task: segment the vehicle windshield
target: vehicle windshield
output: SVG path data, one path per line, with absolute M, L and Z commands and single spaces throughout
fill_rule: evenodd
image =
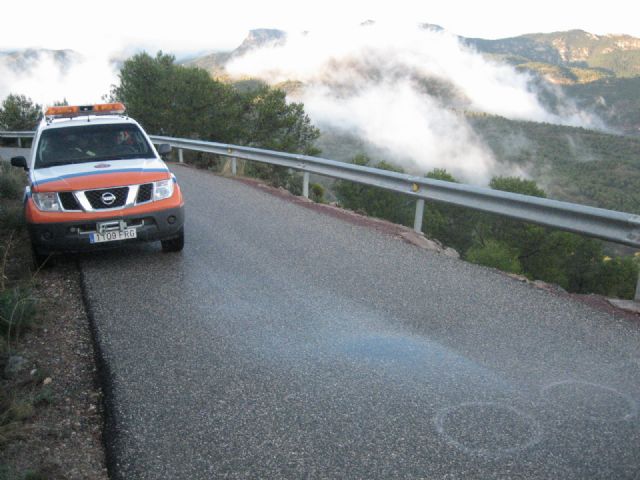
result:
M 155 158 L 155 154 L 139 127 L 133 124 L 109 124 L 107 125 L 84 125 L 80 127 L 53 128 L 43 131 L 38 144 L 36 153 L 35 168 L 46 168 L 52 166 L 110 160 L 121 160 L 137 158 Z

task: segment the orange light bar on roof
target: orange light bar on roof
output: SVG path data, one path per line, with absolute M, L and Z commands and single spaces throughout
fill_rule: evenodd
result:
M 70 118 L 82 115 L 95 115 L 118 114 L 123 114 L 126 109 L 123 103 L 118 102 L 116 103 L 99 104 L 82 106 L 63 106 L 49 107 L 46 111 L 45 116 L 49 118 Z
M 50 116 L 67 115 L 77 113 L 80 111 L 78 106 L 56 106 L 54 107 L 49 107 L 46 111 L 45 115 Z
M 93 112 L 100 112 L 121 113 L 125 113 L 125 107 L 123 103 L 117 102 L 118 103 L 97 104 L 93 106 Z

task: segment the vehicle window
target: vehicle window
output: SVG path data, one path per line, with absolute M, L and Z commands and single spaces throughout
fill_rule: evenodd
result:
M 43 131 L 37 147 L 36 154 L 35 168 L 46 168 L 50 166 L 108 160 L 118 160 L 138 158 L 155 158 L 153 151 L 141 131 L 136 125 L 128 124 L 111 124 L 109 125 L 90 125 L 79 127 L 74 127 L 51 129 Z

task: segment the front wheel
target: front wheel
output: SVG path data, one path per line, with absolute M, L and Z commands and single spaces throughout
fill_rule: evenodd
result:
M 163 252 L 175 252 L 182 251 L 184 247 L 184 230 L 182 227 L 179 232 L 177 237 L 170 239 L 161 241 L 162 248 Z

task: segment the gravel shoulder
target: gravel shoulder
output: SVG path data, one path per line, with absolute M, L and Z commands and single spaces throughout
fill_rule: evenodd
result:
M 54 268 L 42 270 L 36 276 L 34 293 L 37 299 L 39 317 L 36 328 L 26 333 L 12 349 L 12 354 L 23 358 L 27 361 L 19 371 L 2 379 L 2 387 L 14 398 L 34 405 L 29 416 L 17 425 L 1 451 L 0 478 L 13 479 L 33 478 L 60 479 L 108 479 L 102 440 L 102 409 L 101 392 L 97 379 L 91 332 L 82 299 L 78 269 L 74 261 L 61 259 Z

